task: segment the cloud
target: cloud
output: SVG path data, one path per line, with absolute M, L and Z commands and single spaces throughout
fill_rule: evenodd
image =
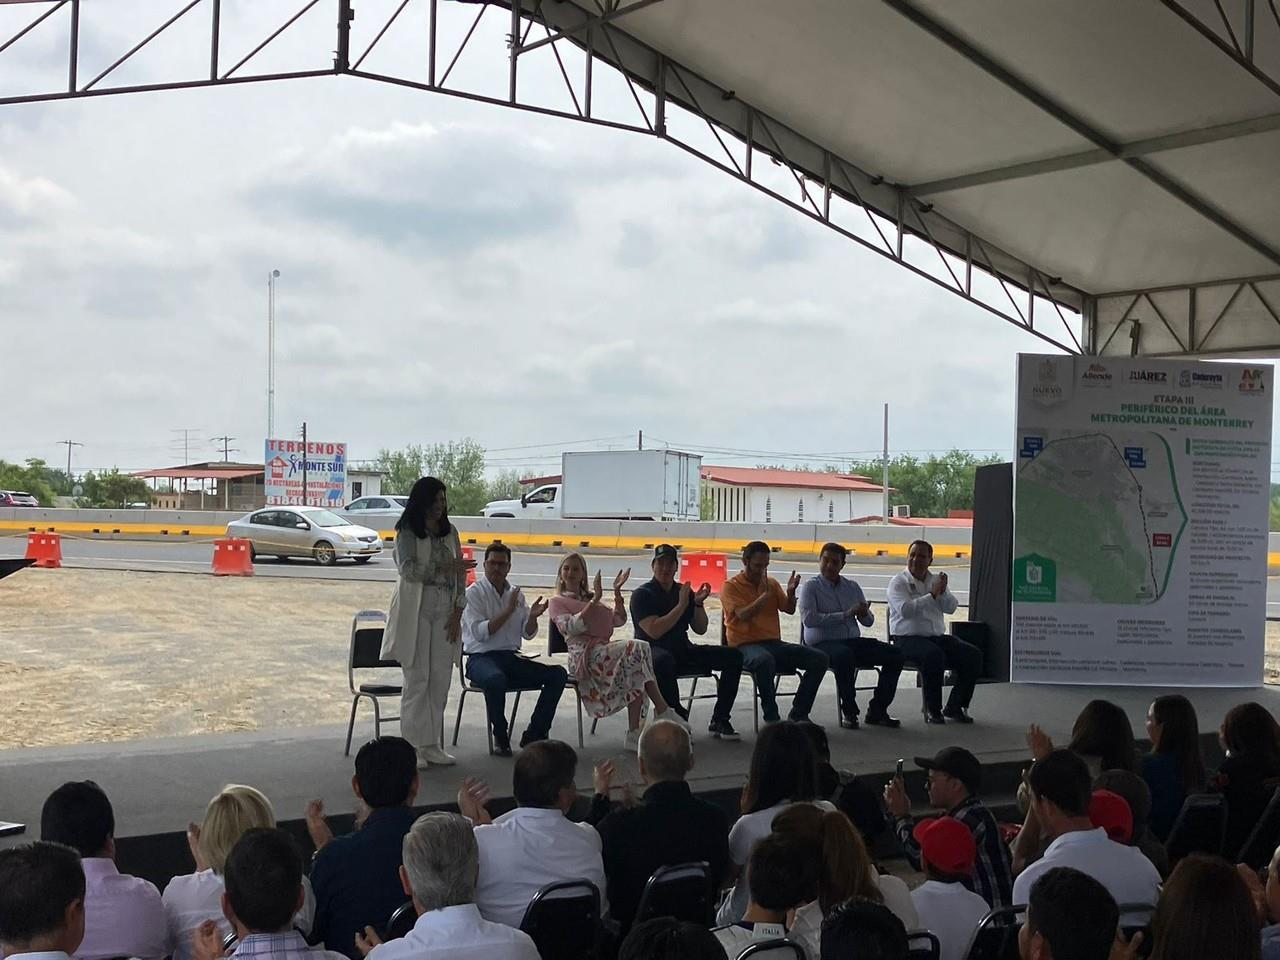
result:
M 50 179 L 39 175 L 25 177 L 10 169 L 0 165 L 0 223 L 14 226 L 48 219 L 74 206 L 75 200 L 70 192 Z

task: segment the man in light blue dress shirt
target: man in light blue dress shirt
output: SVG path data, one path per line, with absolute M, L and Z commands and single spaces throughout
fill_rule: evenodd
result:
M 859 709 L 856 703 L 856 678 L 859 667 L 880 666 L 880 676 L 864 721 L 869 724 L 890 727 L 900 727 L 900 722 L 888 714 L 904 663 L 904 656 L 893 646 L 862 635 L 860 627 L 871 627 L 876 620 L 858 583 L 841 575 L 848 551 L 839 543 L 826 543 L 820 553 L 820 575 L 805 582 L 799 591 L 798 606 L 802 621 L 802 642 L 826 653 L 836 680 L 842 727 L 856 729 L 859 725 Z

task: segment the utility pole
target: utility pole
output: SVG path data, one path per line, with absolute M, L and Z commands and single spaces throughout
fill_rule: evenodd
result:
M 639 429 L 638 433 L 637 450 L 643 450 L 643 431 Z
M 308 475 L 307 460 L 308 451 L 307 436 L 307 424 L 304 420 L 301 431 L 303 450 L 302 485 L 302 505 L 307 506 Z
M 882 477 L 882 484 L 883 488 L 882 501 L 883 523 L 889 524 L 889 404 L 885 401 L 884 410 Z
M 71 472 L 72 466 L 72 452 L 74 447 L 80 447 L 85 445 L 82 443 L 69 440 L 58 441 L 58 443 L 67 447 L 67 465 L 66 470 L 68 486 L 68 494 L 70 494 L 70 487 L 72 483 L 72 476 Z
M 274 439 L 274 405 L 275 383 L 275 282 L 280 276 L 280 270 L 272 270 L 268 278 L 268 334 L 267 423 L 267 439 Z
M 173 428 L 171 432 L 183 434 L 181 441 L 183 448 L 183 461 L 184 465 L 190 463 L 189 449 L 190 447 L 190 434 L 193 432 L 198 432 L 199 428 Z M 178 442 L 176 438 L 174 442 Z
M 223 444 L 223 458 L 224 462 L 229 462 L 229 452 L 240 452 L 234 448 L 229 448 L 229 443 L 237 438 L 227 436 L 210 438 L 210 442 Z

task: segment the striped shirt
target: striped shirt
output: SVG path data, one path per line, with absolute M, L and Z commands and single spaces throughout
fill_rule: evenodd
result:
M 974 877 L 964 885 L 985 899 L 993 910 L 1012 904 L 1013 877 L 1010 851 L 1002 839 L 995 816 L 975 797 L 969 796 L 946 814 L 965 823 L 972 833 L 977 849 Z M 915 824 L 913 817 L 895 819 L 895 832 L 909 860 L 916 869 L 922 869 L 920 847 L 912 835 Z

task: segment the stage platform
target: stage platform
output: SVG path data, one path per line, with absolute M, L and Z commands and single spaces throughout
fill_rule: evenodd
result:
M 308 800 L 321 797 L 339 829 L 349 825 L 354 804 L 350 784 L 354 762 L 342 754 L 345 726 L 302 729 L 0 752 L 0 819 L 27 823 L 27 834 L 0 839 L 1 846 L 38 838 L 40 805 L 51 790 L 67 780 L 92 779 L 101 784 L 115 805 L 120 865 L 163 884 L 174 871 L 187 871 L 184 832 L 187 821 L 202 819 L 205 802 L 227 783 L 249 783 L 270 796 L 281 824 L 305 838 L 300 821 Z M 1077 712 L 1091 698 L 1111 699 L 1127 709 L 1137 738 L 1145 737 L 1145 710 L 1162 688 L 982 684 L 973 705 L 975 725 L 926 726 L 919 712 L 919 691 L 905 683 L 892 710 L 904 723 L 899 731 L 871 727 L 849 732 L 835 726 L 834 684 L 828 676 L 811 716 L 827 726 L 835 766 L 876 779 L 889 777 L 898 758 L 930 755 L 947 745 L 964 745 L 990 769 L 984 791 L 995 802 L 1007 801 L 1028 758 L 1024 737 L 1028 723 L 1038 722 L 1063 746 Z M 705 733 L 711 702 L 694 703 L 695 769 L 690 779 L 696 791 L 732 809 L 745 777 L 753 742 L 749 685 L 744 684 L 732 719 L 744 738 L 737 744 L 714 740 Z M 481 697 L 469 695 L 456 754 L 459 766 L 423 771 L 418 806 L 450 806 L 462 776 L 477 776 L 489 782 L 500 807 L 510 805 L 512 761 L 487 755 Z M 1184 689 L 1197 708 L 1211 766 L 1221 757 L 1212 747 L 1223 714 L 1236 703 L 1256 699 L 1274 712 L 1280 711 L 1280 688 Z M 621 715 L 602 720 L 592 737 L 588 717 L 578 785 L 585 793 L 591 789 L 591 764 L 610 758 L 619 766 L 621 780 L 639 782 L 635 759 L 621 748 L 625 722 Z M 575 700 L 567 690 L 552 733 L 576 746 Z M 363 707 L 352 748 L 373 734 L 370 713 Z M 924 797 L 922 776 L 908 776 L 908 788 L 918 801 Z M 522 717 L 532 705 L 527 695 L 521 702 Z M 383 732 L 399 732 L 392 723 Z

